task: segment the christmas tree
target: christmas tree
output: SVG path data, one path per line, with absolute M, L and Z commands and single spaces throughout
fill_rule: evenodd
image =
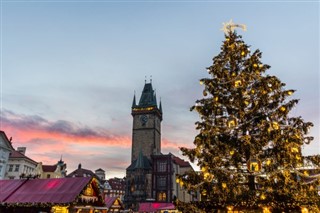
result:
M 258 50 L 251 52 L 249 47 L 235 31 L 235 27 L 244 27 L 230 22 L 224 26 L 225 32 L 225 39 L 221 47 L 221 52 L 213 58 L 213 64 L 207 68 L 210 77 L 201 79 L 200 83 L 203 87 L 203 98 L 197 101 L 191 109 L 196 111 L 201 119 L 196 124 L 196 128 L 199 132 L 194 141 L 195 148 L 181 148 L 182 153 L 189 158 L 191 162 L 196 162 L 201 169 L 200 172 L 187 173 L 178 177 L 176 181 L 191 192 L 201 194 L 201 200 L 190 203 L 184 203 L 177 201 L 178 208 L 184 212 L 247 212 L 319 212 L 318 208 L 320 197 L 318 193 L 319 179 L 319 171 L 313 169 L 314 174 L 303 170 L 305 158 L 302 154 L 301 149 L 304 144 L 308 144 L 314 139 L 307 134 L 313 123 L 304 121 L 301 117 L 290 117 L 289 113 L 297 104 L 299 100 L 289 97 L 296 91 L 291 89 L 285 89 L 285 84 L 276 77 L 266 73 L 270 66 L 261 62 L 262 53 Z M 319 157 L 316 161 L 313 157 L 313 163 L 319 164 Z

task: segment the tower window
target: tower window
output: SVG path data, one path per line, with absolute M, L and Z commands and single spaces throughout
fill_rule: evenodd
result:
M 166 177 L 165 176 L 161 176 L 157 178 L 157 184 L 159 188 L 162 187 L 160 188 L 166 187 Z
M 163 172 L 167 171 L 167 162 L 165 161 L 158 161 L 158 170 L 159 172 Z

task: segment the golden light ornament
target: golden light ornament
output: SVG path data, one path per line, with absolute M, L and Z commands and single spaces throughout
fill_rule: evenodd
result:
M 207 91 L 204 90 L 203 92 L 203 96 L 207 96 Z
M 250 92 L 252 93 L 250 94 L 254 94 L 255 92 L 255 90 L 253 88 Z
M 260 172 L 261 170 L 261 161 L 257 159 L 253 158 L 254 159 L 249 159 L 247 163 L 247 168 L 249 172 Z
M 281 106 L 279 110 L 282 112 L 285 112 L 286 111 L 286 107 L 282 106 Z
M 236 80 L 234 83 L 234 85 L 236 88 L 241 86 L 242 85 L 242 81 L 240 80 Z
M 227 126 L 230 128 L 235 127 L 237 125 L 237 121 L 234 117 L 230 117 L 227 122 Z
M 304 171 L 303 174 L 307 176 L 309 176 L 309 172 L 308 171 Z
M 207 194 L 207 191 L 208 190 L 204 189 L 201 194 L 204 196 L 208 195 Z
M 292 92 L 294 91 L 291 90 L 287 91 L 288 96 L 289 95 L 292 95 L 294 93 Z
M 259 64 L 259 68 L 262 68 L 264 66 L 261 64 Z
M 200 85 L 203 85 L 205 83 L 203 82 L 205 81 L 201 80 L 199 81 Z
M 216 102 L 220 99 L 219 98 L 218 96 L 215 96 L 214 99 Z
M 232 150 L 229 152 L 231 156 L 234 155 L 235 151 L 234 153 L 234 150 Z
M 266 164 L 268 167 L 271 163 L 271 160 L 269 159 L 266 160 Z
M 308 213 L 309 212 L 307 208 L 306 207 L 302 207 L 301 209 L 301 213 Z
M 257 68 L 259 66 L 257 64 L 253 64 L 253 67 Z
M 260 197 L 261 200 L 265 200 L 266 198 L 265 194 L 262 193 Z
M 222 188 L 226 188 L 227 186 L 227 185 L 224 181 L 222 184 Z
M 246 52 L 245 54 L 245 51 L 242 51 L 241 54 L 241 56 L 245 56 Z
M 271 213 L 270 209 L 268 208 L 270 207 L 263 207 L 263 213 Z
M 180 184 L 178 183 L 180 183 L 180 179 L 178 177 L 176 180 L 176 183 Z
M 291 152 L 296 153 L 300 150 L 296 147 L 292 147 L 291 150 Z
M 272 122 L 272 127 L 274 130 L 278 130 L 279 128 L 279 124 L 276 122 Z
M 204 175 L 204 179 L 209 182 L 211 182 L 213 179 L 213 175 L 208 172 L 205 172 Z
M 203 172 L 203 173 L 208 171 L 206 167 L 201 167 L 201 172 Z
M 230 211 L 232 211 L 234 207 L 232 206 L 227 206 L 227 210 Z

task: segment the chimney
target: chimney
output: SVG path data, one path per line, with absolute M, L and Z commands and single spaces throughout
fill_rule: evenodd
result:
M 25 155 L 26 151 L 26 147 L 17 147 L 17 151 L 24 155 Z

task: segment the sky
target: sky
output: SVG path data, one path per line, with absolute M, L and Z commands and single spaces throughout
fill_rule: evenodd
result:
M 131 107 L 134 93 L 139 100 L 145 82 L 151 79 L 159 102 L 161 98 L 163 112 L 162 131 L 162 153 L 166 154 L 170 152 L 181 157 L 179 146 L 192 147 L 197 132 L 194 124 L 199 118 L 196 112 L 190 112 L 190 108 L 202 95 L 202 87 L 199 83 L 200 78 L 209 77 L 205 67 L 212 65 L 212 58 L 219 54 L 224 37 L 221 27 L 231 19 L 236 23 L 247 25 L 247 31 L 238 30 L 246 44 L 251 45 L 251 51 L 259 49 L 263 52 L 262 62 L 271 66 L 267 73 L 276 76 L 286 84 L 285 88 L 298 90 L 292 97 L 301 100 L 289 115 L 298 116 L 315 124 L 310 133 L 315 139 L 311 144 L 303 147 L 303 155 L 320 154 L 319 119 L 319 1 L 132 1 L 99 1 L 1 0 L 1 94 L 0 129 L 11 137 L 14 148 L 22 146 L 27 147 L 26 155 L 36 161 L 45 164 L 55 164 L 61 157 L 67 164 L 68 173 L 74 171 L 80 162 L 83 168 L 94 170 L 101 168 L 105 170 L 107 178 L 125 176 L 125 169 L 130 165 L 132 126 Z

